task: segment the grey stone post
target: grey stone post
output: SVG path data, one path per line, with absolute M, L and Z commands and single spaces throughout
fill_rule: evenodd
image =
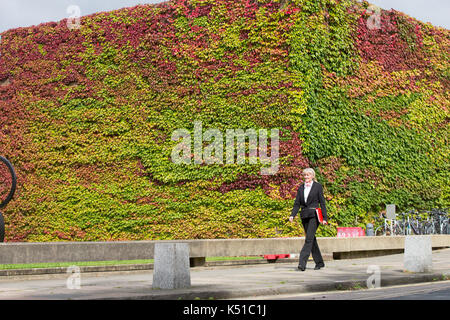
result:
M 190 277 L 189 248 L 189 243 L 161 243 L 155 243 L 154 252 L 153 288 L 164 289 L 168 289 L 189 288 L 191 284 Z
M 427 235 L 418 235 L 416 236 L 406 236 L 405 239 L 404 262 L 404 270 L 412 272 L 432 272 L 432 249 L 431 236 Z
M 372 236 L 376 235 L 374 233 L 374 229 L 373 224 L 369 223 L 366 226 L 366 236 Z

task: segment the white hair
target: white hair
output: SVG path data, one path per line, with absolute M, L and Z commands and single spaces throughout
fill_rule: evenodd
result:
M 316 178 L 314 169 L 310 168 L 305 168 L 302 173 L 311 173 L 313 177 L 313 179 L 316 183 L 317 181 L 317 179 Z

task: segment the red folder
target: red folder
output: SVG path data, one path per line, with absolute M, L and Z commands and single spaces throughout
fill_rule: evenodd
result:
M 316 209 L 316 213 L 319 223 L 323 223 L 323 217 L 321 208 L 316 208 L 315 211 Z

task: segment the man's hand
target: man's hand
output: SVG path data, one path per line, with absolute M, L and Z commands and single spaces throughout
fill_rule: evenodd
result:
M 327 225 L 328 223 L 328 222 L 324 220 L 320 223 L 323 225 Z
M 290 216 L 289 219 L 290 222 L 293 222 L 294 218 L 295 217 Z

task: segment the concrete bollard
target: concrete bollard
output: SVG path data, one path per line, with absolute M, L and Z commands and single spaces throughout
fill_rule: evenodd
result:
M 154 252 L 154 263 L 153 282 L 152 287 L 155 289 L 168 289 L 189 288 L 191 284 L 190 275 L 189 250 L 189 243 L 155 243 Z
M 405 271 L 416 272 L 432 272 L 432 249 L 431 236 L 425 235 L 419 235 L 417 236 L 406 236 L 405 239 L 404 262 L 404 267 Z

